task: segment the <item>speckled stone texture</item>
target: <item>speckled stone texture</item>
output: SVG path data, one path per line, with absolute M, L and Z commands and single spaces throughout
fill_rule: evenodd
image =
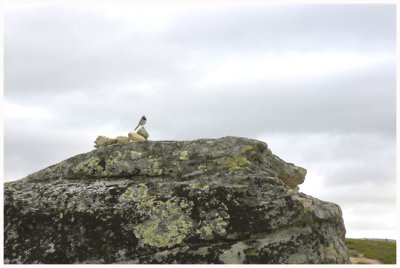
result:
M 203 139 L 191 141 L 149 141 L 110 145 L 73 157 L 16 181 L 4 184 L 4 263 L 46 263 L 50 264 L 89 263 L 175 263 L 184 264 L 207 263 L 249 264 L 312 263 L 349 263 L 344 242 L 345 230 L 340 207 L 332 203 L 322 201 L 298 192 L 298 185 L 304 181 L 307 170 L 285 162 L 271 153 L 266 144 L 260 141 L 236 137 L 226 137 L 218 139 Z

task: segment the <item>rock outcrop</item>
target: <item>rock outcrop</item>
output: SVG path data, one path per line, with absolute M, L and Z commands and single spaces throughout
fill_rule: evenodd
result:
M 344 242 L 345 230 L 340 207 L 332 203 L 322 201 L 299 192 L 297 185 L 303 182 L 307 170 L 284 161 L 272 154 L 265 143 L 255 140 L 233 137 L 218 139 L 205 139 L 190 141 L 150 141 L 108 145 L 84 154 L 80 154 L 14 182 L 4 183 L 4 257 L 5 263 L 177 263 L 246 263 L 250 264 L 287 263 L 349 263 Z

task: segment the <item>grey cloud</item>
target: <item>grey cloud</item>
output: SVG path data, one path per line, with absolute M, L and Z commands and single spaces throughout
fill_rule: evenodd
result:
M 37 12 L 26 12 L 25 16 L 14 16 L 13 12 L 5 14 L 5 53 L 5 90 L 8 97 L 33 94 L 52 94 L 65 91 L 85 90 L 89 88 L 110 87 L 115 83 L 128 78 L 134 81 L 160 75 L 166 76 L 158 70 L 168 71 L 168 66 L 171 59 L 167 53 L 156 54 L 159 48 L 151 34 L 133 32 L 128 34 L 124 32 L 126 25 L 119 22 L 98 16 L 95 12 L 83 11 L 78 8 L 53 7 L 33 10 Z M 19 79 L 22 75 L 25 79 Z
M 367 183 L 370 184 L 369 186 L 362 183 L 358 184 L 345 184 L 339 185 L 340 181 L 335 185 L 326 185 L 330 190 L 323 191 L 324 198 L 333 202 L 336 202 L 344 207 L 350 207 L 356 205 L 360 206 L 363 205 L 368 205 L 375 204 L 381 208 L 379 209 L 389 212 L 394 212 L 386 209 L 387 206 L 394 206 L 396 199 L 396 192 L 394 188 L 394 184 L 393 180 L 390 182 L 382 182 L 384 183 L 369 180 Z
M 50 127 L 46 127 L 46 122 L 31 122 L 23 121 L 23 124 L 16 124 L 19 122 L 10 122 L 6 119 L 5 124 L 4 138 L 6 142 L 4 147 L 5 161 L 5 177 L 7 180 L 14 179 L 19 179 L 29 174 L 59 162 L 67 158 L 80 153 L 94 149 L 93 147 L 93 135 L 88 129 L 80 128 L 74 128 L 70 125 L 63 128 L 59 128 L 55 129 Z
M 217 89 L 206 92 L 194 92 L 189 88 L 179 91 L 179 96 L 167 93 L 161 98 L 155 101 L 158 107 L 163 108 L 167 115 L 175 117 L 179 115 L 181 121 L 175 121 L 174 129 L 180 129 L 185 125 L 196 133 L 209 126 L 215 135 L 224 135 L 235 132 L 241 135 L 257 135 L 268 129 L 269 132 L 352 132 L 375 132 L 388 134 L 392 137 L 395 132 L 395 114 L 394 87 L 385 87 L 385 77 L 390 79 L 390 75 L 383 75 L 375 80 L 371 79 L 367 81 L 361 77 L 353 77 L 349 85 L 339 85 L 331 80 L 319 85 L 308 83 L 287 85 L 281 84 L 260 83 L 259 85 L 238 85 L 226 86 L 226 90 Z M 166 124 L 163 128 L 169 128 Z
M 255 137 L 264 133 L 307 133 L 311 132 L 322 133 L 374 133 L 393 138 L 395 134 L 395 77 L 393 73 L 380 71 L 382 66 L 349 77 L 340 76 L 315 83 L 315 81 L 300 81 L 297 85 L 294 81 L 278 83 L 261 82 L 257 84 L 238 84 L 205 90 L 194 90 L 195 82 L 182 84 L 171 81 L 156 85 L 155 93 L 146 95 L 135 89 L 134 84 L 107 90 L 82 91 L 77 93 L 60 93 L 42 100 L 42 104 L 63 118 L 62 124 L 81 125 L 96 125 L 117 123 L 122 127 L 133 125 L 138 115 L 145 114 L 149 117 L 149 128 L 157 132 L 163 132 L 167 138 L 189 139 L 201 136 L 214 137 L 228 135 L 251 136 Z
M 271 150 L 276 151 L 277 154 L 287 158 L 292 158 L 296 162 L 303 161 L 317 167 L 322 164 L 328 166 L 332 164 L 331 161 L 335 161 L 340 164 L 346 163 L 350 160 L 360 163 L 372 160 L 379 160 L 383 162 L 390 159 L 394 169 L 395 139 L 389 139 L 377 134 L 365 133 L 352 134 L 350 133 L 337 134 L 327 133 L 309 133 L 275 133 L 271 134 L 267 133 L 266 134 L 256 137 L 270 142 Z
M 379 230 L 380 231 L 385 231 L 387 232 L 395 226 L 395 220 L 393 217 L 392 221 L 382 221 L 382 217 L 386 217 L 380 213 L 381 208 L 372 209 L 367 213 L 357 213 L 357 207 L 353 216 L 353 217 L 349 217 L 348 216 L 349 220 L 346 224 L 346 228 L 356 230 L 359 232 L 364 232 L 368 230 L 375 231 Z M 389 208 L 393 211 L 396 208 L 392 206 Z M 350 219 L 354 218 L 354 220 Z M 363 236 L 366 237 L 368 236 Z
M 45 106 L 71 120 L 71 124 L 94 124 L 119 120 L 121 126 L 130 124 L 133 115 L 146 112 L 154 120 L 155 131 L 163 131 L 173 138 L 189 138 L 200 135 L 210 135 L 206 129 L 211 125 L 213 137 L 232 134 L 247 136 L 261 134 L 267 127 L 269 131 L 298 132 L 320 131 L 339 132 L 377 132 L 395 135 L 395 61 L 357 72 L 325 78 L 316 77 L 310 81 L 292 80 L 276 82 L 260 81 L 209 88 L 206 92 L 193 90 L 198 84 L 202 74 L 188 71 L 185 66 L 211 63 L 214 55 L 218 58 L 219 44 L 206 42 L 210 52 L 198 57 L 195 49 L 186 43 L 210 35 L 209 31 L 231 35 L 242 40 L 241 33 L 246 33 L 248 29 L 259 33 L 255 38 L 268 47 L 269 41 L 263 39 L 263 21 L 274 24 L 281 20 L 287 36 L 306 33 L 322 40 L 333 28 L 338 33 L 357 33 L 357 39 L 380 40 L 393 44 L 390 27 L 383 27 L 391 24 L 391 6 L 380 6 L 374 10 L 369 6 L 349 7 L 345 6 L 321 7 L 267 8 L 230 9 L 212 12 L 213 16 L 205 21 L 201 12 L 192 11 L 189 17 L 177 18 L 177 25 L 170 28 L 168 32 L 157 35 L 117 30 L 128 26 L 100 17 L 95 13 L 78 9 L 52 8 L 24 14 L 23 19 L 14 18 L 13 13 L 6 15 L 6 49 L 5 88 L 6 100 L 17 100 L 20 104 L 33 102 Z M 135 89 L 135 85 L 149 81 L 160 82 L 155 96 L 143 96 Z M 250 44 L 241 44 L 246 51 L 252 50 Z M 229 49 L 232 43 L 224 39 Z M 171 122 L 163 118 L 176 118 Z M 189 131 L 178 130 L 185 126 Z M 314 26 L 302 28 L 301 24 Z M 282 37 L 277 31 L 273 36 Z M 363 24 L 368 18 L 372 21 Z M 198 29 L 206 29 L 204 33 Z M 276 48 L 283 46 L 276 44 Z
M 369 134 L 343 134 L 339 135 L 327 134 L 282 134 L 264 135 L 259 138 L 270 143 L 270 147 L 273 152 L 287 161 L 295 163 L 308 169 L 308 174 L 303 186 L 307 187 L 320 184 L 324 185 L 324 194 L 338 196 L 342 193 L 347 192 L 343 195 L 353 196 L 351 192 L 355 188 L 370 188 L 371 192 L 376 190 L 370 187 L 374 185 L 384 190 L 375 194 L 385 195 L 386 192 L 390 192 L 389 197 L 393 198 L 395 192 L 393 187 L 395 183 L 395 140 L 385 139 L 381 135 Z M 370 195 L 363 197 L 368 199 Z M 338 199 L 346 199 L 343 196 Z M 350 189 L 349 192 L 345 189 Z
M 345 49 L 368 50 L 394 50 L 395 30 L 395 12 L 394 5 L 310 5 L 272 6 L 267 4 L 261 5 L 222 9 L 200 9 L 179 18 L 176 23 L 176 31 L 172 30 L 172 37 L 182 41 L 189 42 L 199 48 L 207 48 L 211 46 L 225 50 L 235 49 L 239 51 L 254 49 L 258 50 L 265 49 L 280 51 L 293 50 L 312 51 L 316 49 Z
M 342 184 L 349 186 L 355 187 L 373 182 L 378 184 L 382 184 L 390 180 L 392 183 L 395 176 L 395 164 L 392 160 L 394 156 L 394 152 L 387 155 L 388 151 L 383 154 L 377 154 L 372 151 L 366 151 L 364 148 L 363 152 L 367 154 L 373 154 L 373 157 L 368 156 L 357 160 L 352 159 L 342 160 L 343 163 L 339 166 L 332 166 L 324 171 L 327 178 L 333 178 L 324 182 L 328 186 Z M 387 149 L 390 153 L 391 149 L 394 151 L 394 147 Z
M 395 140 L 386 139 L 380 135 L 372 134 L 354 134 L 350 135 L 326 136 L 315 142 L 309 140 L 301 142 L 308 145 L 304 150 L 298 150 L 297 155 L 321 176 L 326 179 L 322 182 L 327 188 L 334 187 L 338 188 L 342 187 L 357 188 L 361 186 L 369 187 L 372 184 L 381 187 L 387 186 L 388 183 L 394 184 L 395 172 Z M 386 188 L 388 191 L 393 190 L 393 188 Z M 364 197 L 369 198 L 369 194 Z
M 190 12 L 178 14 L 175 22 L 164 33 L 149 33 L 135 31 L 135 25 L 102 16 L 88 9 L 60 7 L 40 8 L 25 11 L 20 17 L 11 12 L 5 14 L 5 85 L 6 93 L 10 98 L 19 94 L 54 92 L 77 90 L 85 90 L 92 88 L 112 87 L 116 82 L 136 83 L 142 79 L 180 79 L 191 74 L 178 66 L 196 65 L 195 61 L 208 62 L 230 51 L 245 53 L 261 51 L 277 51 L 288 50 L 301 51 L 303 46 L 312 49 L 342 49 L 362 51 L 387 50 L 394 52 L 394 9 L 392 5 L 371 6 L 367 5 L 357 6 L 341 5 L 327 6 L 316 6 L 272 7 L 267 5 L 262 7 L 190 10 Z M 17 79 L 23 75 L 24 79 Z

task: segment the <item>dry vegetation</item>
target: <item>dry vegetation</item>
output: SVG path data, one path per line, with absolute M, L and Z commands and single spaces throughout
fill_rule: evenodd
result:
M 384 264 L 396 264 L 396 242 L 392 240 L 353 239 L 352 239 L 346 239 L 346 247 L 347 245 L 349 255 L 352 257 L 353 262 L 360 264 L 371 263 L 374 259 Z

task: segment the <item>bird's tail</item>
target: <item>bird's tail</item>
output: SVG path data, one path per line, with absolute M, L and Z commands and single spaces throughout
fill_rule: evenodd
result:
M 136 130 L 140 125 L 139 123 L 136 128 L 133 130 Z

